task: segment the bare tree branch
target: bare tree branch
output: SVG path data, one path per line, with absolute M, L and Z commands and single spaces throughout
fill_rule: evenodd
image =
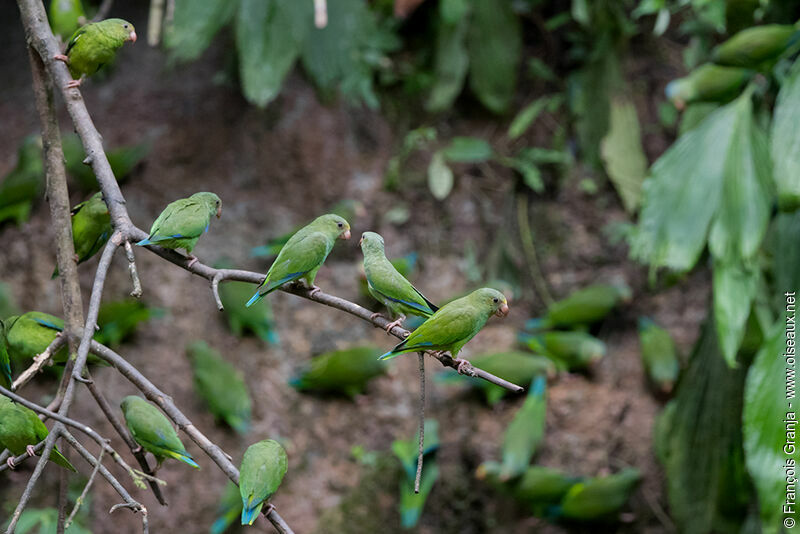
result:
M 142 288 L 135 261 L 135 258 L 132 247 L 129 240 L 125 240 L 124 244 L 126 257 L 129 264 L 129 271 L 133 288 L 130 294 L 131 297 L 140 298 L 142 295 Z
M 105 449 L 101 449 L 100 453 L 97 458 L 97 462 L 87 482 L 78 498 L 77 498 L 73 509 L 64 523 L 64 529 L 69 528 L 86 497 L 91 487 L 102 464 L 102 460 L 105 453 Z
M 16 378 L 11 386 L 11 391 L 16 391 L 27 383 L 47 365 L 51 363 L 51 358 L 64 344 L 67 339 L 59 333 L 46 349 L 40 354 L 34 357 L 32 364 Z
M 424 452 L 424 433 L 425 411 L 425 366 L 424 353 L 418 352 L 420 384 L 419 426 L 418 449 L 418 459 L 414 487 L 414 492 L 419 494 Z

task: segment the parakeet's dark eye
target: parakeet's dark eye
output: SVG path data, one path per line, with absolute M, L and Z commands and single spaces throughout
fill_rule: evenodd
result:
M 339 228 L 343 228 L 343 223 L 339 222 L 338 224 L 337 222 L 337 225 Z
M 499 299 L 495 297 L 494 299 L 493 297 L 493 303 L 498 303 L 499 301 Z
M 128 29 L 129 27 L 128 23 L 127 25 L 126 23 L 123 27 L 125 28 L 123 29 Z

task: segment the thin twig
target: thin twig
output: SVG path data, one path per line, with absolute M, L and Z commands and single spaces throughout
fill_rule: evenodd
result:
M 10 456 L 12 465 L 13 464 L 14 468 L 18 466 L 30 457 L 29 456 L 26 451 L 18 456 L 12 456 L 9 451 L 5 451 L 10 454 L 4 455 L 2 465 L 0 465 L 0 472 L 7 470 L 9 467 L 7 461 Z M 44 447 L 46 440 L 44 440 L 36 444 L 33 449 L 35 453 L 39 453 Z
M 81 493 L 77 499 L 74 506 L 65 523 L 65 529 L 71 525 L 75 516 L 79 510 L 86 497 L 91 487 L 102 464 L 102 460 L 105 453 L 105 449 L 101 449 L 100 453 L 97 458 L 97 462 L 90 476 Z
M 418 460 L 414 488 L 414 492 L 418 494 L 420 489 L 420 484 L 422 472 L 424 449 L 424 433 L 425 411 L 425 361 L 423 352 L 418 352 L 419 365 L 420 387 L 419 424 L 418 453 Z
M 126 240 L 124 243 L 125 252 L 128 263 L 129 271 L 132 282 L 133 288 L 130 294 L 131 297 L 140 298 L 142 295 L 142 288 L 135 261 L 135 257 L 133 251 L 130 241 Z
M 224 311 L 224 307 L 219 294 L 219 284 L 222 277 L 220 273 L 218 273 L 211 279 L 211 287 L 213 295 L 219 311 Z
M 68 472 L 65 468 L 58 471 L 59 476 L 58 491 L 57 521 L 56 530 L 56 534 L 64 534 L 66 528 L 65 526 L 68 502 L 67 503 L 68 491 Z
M 550 293 L 540 267 L 538 260 L 528 217 L 528 198 L 523 194 L 519 194 L 517 198 L 517 209 L 518 223 L 523 250 L 526 256 L 530 272 L 540 297 L 548 305 L 553 304 L 553 299 Z
M 51 363 L 52 356 L 65 344 L 66 339 L 60 331 L 54 339 L 42 353 L 34 357 L 33 362 L 29 367 L 18 376 L 11 386 L 12 392 L 17 390 L 26 384 L 47 365 Z

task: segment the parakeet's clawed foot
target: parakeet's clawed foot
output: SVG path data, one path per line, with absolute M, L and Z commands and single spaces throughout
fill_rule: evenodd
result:
M 14 461 L 13 457 L 9 457 L 6 461 L 7 466 L 8 464 L 9 469 L 14 470 L 16 466 L 14 462 Z
M 391 336 L 391 330 L 396 326 L 401 326 L 402 328 L 402 322 L 406 319 L 404 318 L 406 317 L 402 316 L 396 320 L 387 324 L 385 328 L 387 334 Z
M 463 374 L 471 376 L 475 375 L 473 370 L 472 372 L 472 367 L 469 361 L 459 358 L 455 358 L 453 362 L 457 364 L 457 371 L 459 374 Z
M 81 79 L 77 80 L 72 80 L 67 83 L 66 88 L 70 89 L 71 88 L 78 88 L 81 84 Z
M 268 516 L 274 509 L 275 511 L 275 506 L 269 502 L 263 511 L 263 515 L 266 516 Z
M 309 292 L 309 297 L 313 297 L 315 294 L 320 292 L 321 290 L 321 288 L 317 286 L 313 285 L 312 285 Z
M 187 265 L 187 268 L 191 268 L 193 265 L 199 261 L 199 259 L 193 255 L 189 254 L 188 256 L 189 262 Z
M 65 63 L 69 63 L 69 57 L 63 54 L 57 54 L 53 56 L 53 59 L 65 62 Z
M 132 453 L 135 454 L 137 454 L 143 451 L 143 447 L 140 445 L 133 449 L 132 448 Z
M 26 447 L 26 451 L 29 457 L 31 457 L 35 456 L 35 449 L 33 445 L 27 445 Z
M 372 321 L 379 317 L 384 318 L 385 318 L 381 313 L 376 312 L 376 313 L 371 314 L 370 319 Z
M 73 258 L 76 264 L 79 263 L 80 259 L 80 257 L 76 252 L 74 255 L 73 253 Z

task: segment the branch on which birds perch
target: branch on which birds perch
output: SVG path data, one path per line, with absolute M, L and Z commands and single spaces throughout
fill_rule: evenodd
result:
M 57 352 L 66 342 L 65 337 L 59 332 L 54 339 L 42 353 L 34 357 L 32 364 L 16 378 L 11 386 L 11 391 L 16 391 L 27 383 L 46 366 L 50 364 L 53 354 Z

